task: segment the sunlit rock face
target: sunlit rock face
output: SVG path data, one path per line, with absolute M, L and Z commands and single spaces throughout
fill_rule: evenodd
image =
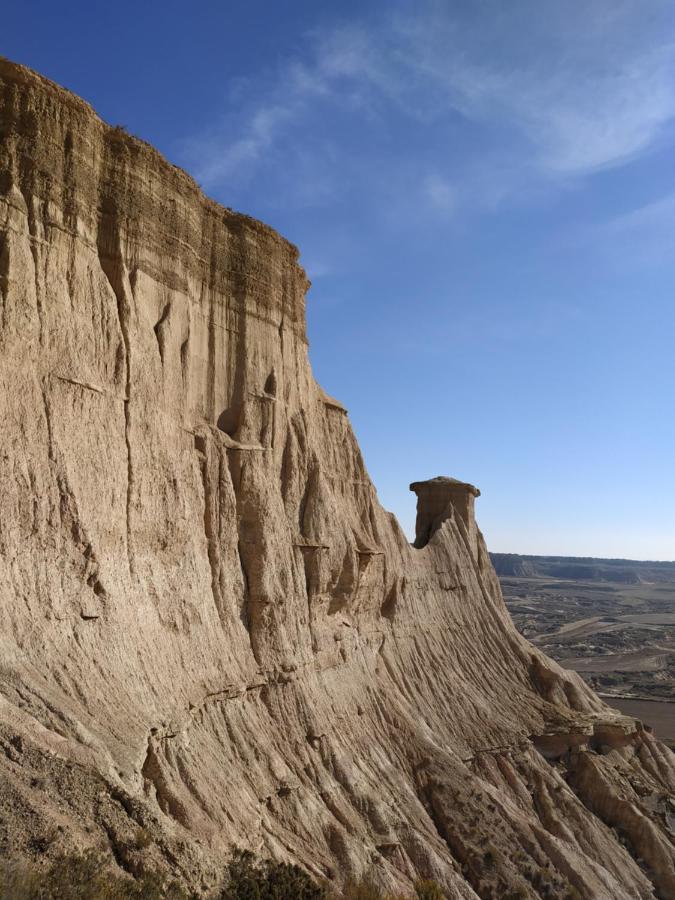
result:
M 453 898 L 541 895 L 609 898 L 674 896 L 673 853 L 663 808 L 673 784 L 672 755 L 638 724 L 609 709 L 573 673 L 562 670 L 516 634 L 472 512 L 477 489 L 447 477 L 414 484 L 419 506 L 415 547 L 378 502 L 344 409 L 317 386 L 308 364 L 304 303 L 308 283 L 294 248 L 270 228 L 207 200 L 193 180 L 147 145 L 103 123 L 82 100 L 6 60 L 0 64 L 0 742 L 0 852 L 18 856 L 104 842 L 120 864 L 136 872 L 144 859 L 174 872 L 195 891 L 208 892 L 232 843 L 301 864 L 317 877 L 340 880 L 365 873 L 386 887 L 407 890 L 419 876 L 436 878 Z M 132 839 L 141 827 L 151 842 Z

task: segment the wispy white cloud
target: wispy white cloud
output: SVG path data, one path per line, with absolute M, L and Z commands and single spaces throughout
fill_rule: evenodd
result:
M 463 26 L 434 4 L 429 15 L 398 22 L 400 45 L 405 67 L 414 72 L 420 89 L 433 85 L 437 112 L 442 112 L 443 102 L 467 118 L 487 124 L 503 124 L 520 133 L 529 143 L 534 154 L 530 161 L 553 174 L 582 174 L 623 163 L 650 146 L 658 137 L 663 127 L 675 118 L 675 42 L 642 25 L 655 17 L 645 14 L 645 4 L 600 0 L 583 3 L 573 0 L 563 5 L 542 0 L 532 3 L 500 4 L 501 11 L 492 3 L 482 3 L 486 15 L 479 28 Z M 658 0 L 654 0 L 651 11 L 668 8 Z
M 563 249 L 585 250 L 590 251 L 594 258 L 610 258 L 622 268 L 637 266 L 652 266 L 662 263 L 672 263 L 675 259 L 675 191 L 658 199 L 603 221 L 583 227 L 577 227 L 563 244 Z
M 274 165 L 288 180 L 289 162 L 306 182 L 302 203 L 324 202 L 335 193 L 326 187 L 329 177 L 343 186 L 350 177 L 367 182 L 349 146 L 354 133 L 365 127 L 386 133 L 392 114 L 409 120 L 411 129 L 428 133 L 429 145 L 435 148 L 434 175 L 422 165 L 416 191 L 440 214 L 458 210 L 468 197 L 488 205 L 536 183 L 557 183 L 625 163 L 654 147 L 675 117 L 675 30 L 660 27 L 670 8 L 664 0 L 649 0 L 649 15 L 637 0 L 528 0 L 506 4 L 492 0 L 477 2 L 471 14 L 428 0 L 416 4 L 414 14 L 402 12 L 380 19 L 325 26 L 306 35 L 299 54 L 256 78 L 228 109 L 222 122 L 210 133 L 196 136 L 185 147 L 187 162 L 207 188 L 233 183 Z M 443 149 L 449 131 L 462 119 L 477 129 L 473 154 Z M 362 168 L 373 170 L 379 152 L 374 148 Z M 327 139 L 336 150 L 328 165 L 324 154 Z M 393 147 L 382 165 L 390 164 L 397 148 Z
M 457 189 L 445 178 L 437 174 L 432 174 L 427 176 L 423 183 L 423 193 L 433 208 L 445 214 L 453 213 L 457 205 Z
M 606 231 L 610 232 L 616 235 L 624 235 L 632 237 L 636 234 L 643 234 L 656 232 L 668 234 L 671 245 L 675 250 L 675 242 L 672 237 L 675 232 L 675 193 L 671 193 L 657 200 L 620 215 L 609 221 L 605 227 Z
M 583 174 L 624 163 L 650 147 L 659 137 L 663 128 L 675 115 L 675 84 L 672 76 L 675 53 L 675 45 L 646 50 L 619 66 L 611 59 L 600 64 L 582 59 L 568 59 L 552 72 L 531 71 L 512 73 L 491 97 L 525 134 L 538 151 L 538 163 L 553 173 Z
M 249 168 L 259 162 L 271 148 L 286 126 L 290 124 L 299 112 L 299 104 L 297 100 L 289 104 L 271 102 L 262 104 L 252 112 L 250 119 L 241 127 L 237 136 L 231 142 L 219 129 L 211 133 L 203 134 L 186 142 L 184 150 L 187 156 L 196 162 L 195 174 L 198 180 L 208 187 L 221 183 L 235 176 L 243 169 Z

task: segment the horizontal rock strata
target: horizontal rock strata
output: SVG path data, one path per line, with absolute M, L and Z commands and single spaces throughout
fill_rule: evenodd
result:
M 102 122 L 85 102 L 22 67 L 3 61 L 0 65 L 0 786 L 0 853 L 10 857 L 48 854 L 70 844 L 109 846 L 117 864 L 133 872 L 150 863 L 170 869 L 195 891 L 207 893 L 232 843 L 296 862 L 321 879 L 368 874 L 384 886 L 405 890 L 419 876 L 438 879 L 450 897 L 673 897 L 675 886 L 667 804 L 674 784 L 673 756 L 639 725 L 605 706 L 578 678 L 542 655 L 514 631 L 472 510 L 477 489 L 449 478 L 418 483 L 418 534 L 412 547 L 394 518 L 379 505 L 344 408 L 318 387 L 308 366 L 304 300 L 308 284 L 295 248 L 268 227 L 207 200 L 193 181 L 149 146 Z

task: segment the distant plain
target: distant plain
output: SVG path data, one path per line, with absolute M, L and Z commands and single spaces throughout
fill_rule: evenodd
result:
M 493 554 L 493 561 L 500 577 L 505 600 L 516 626 L 522 634 L 565 667 L 576 671 L 611 705 L 651 726 L 661 740 L 675 749 L 675 563 L 649 563 L 617 560 L 523 557 L 512 554 Z

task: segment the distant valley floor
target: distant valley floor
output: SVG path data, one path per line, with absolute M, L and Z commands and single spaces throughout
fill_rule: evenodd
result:
M 526 637 L 567 668 L 574 669 L 609 703 L 652 727 L 660 739 L 675 749 L 675 563 L 647 563 L 622 560 L 574 559 L 559 557 L 527 557 L 510 554 L 492 554 L 507 605 L 517 627 Z

